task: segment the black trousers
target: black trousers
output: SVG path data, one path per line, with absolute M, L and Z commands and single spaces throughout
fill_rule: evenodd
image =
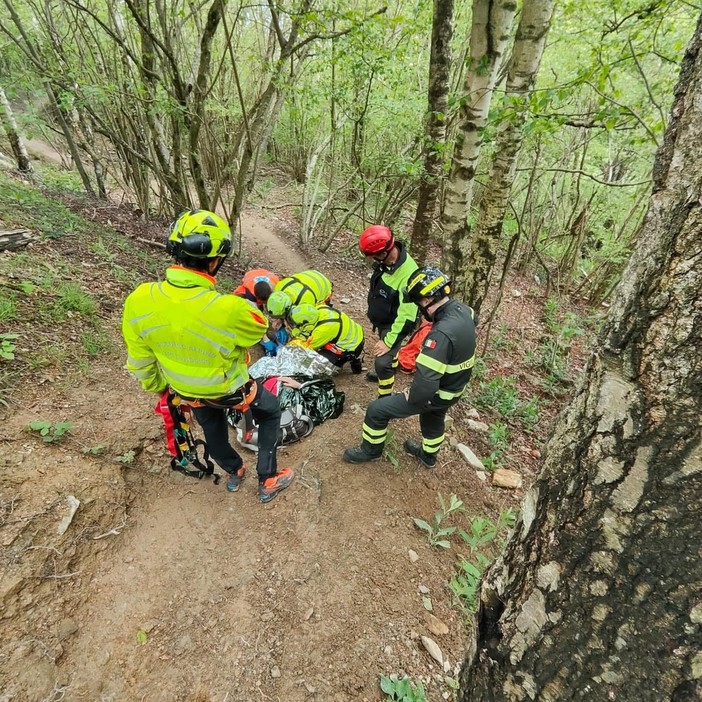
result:
M 194 415 L 202 427 L 211 457 L 222 469 L 229 473 L 236 472 L 243 464 L 243 460 L 239 453 L 233 448 L 229 440 L 229 427 L 226 417 L 227 408 L 239 402 L 241 395 L 213 400 L 201 400 L 212 404 L 193 408 Z M 258 425 L 258 446 L 257 472 L 260 483 L 277 473 L 277 460 L 276 453 L 281 411 L 278 399 L 259 383 L 256 394 L 250 406 L 252 414 Z
M 318 353 L 331 362 L 336 367 L 342 367 L 346 362 L 350 362 L 350 366 L 353 373 L 357 374 L 361 372 L 363 349 L 364 351 L 364 342 L 362 342 L 354 351 L 344 351 L 340 355 L 331 350 L 323 347 L 318 349 Z
M 407 323 L 399 335 L 396 341 L 385 354 L 375 357 L 375 371 L 378 377 L 378 393 L 379 397 L 388 396 L 392 394 L 394 386 L 395 375 L 398 364 L 398 355 L 405 337 L 412 332 L 415 323 Z M 383 340 L 390 330 L 390 326 L 377 329 L 380 340 Z
M 422 448 L 426 453 L 433 454 L 438 451 L 445 438 L 444 428 L 446 412 L 457 400 L 446 401 L 436 398 L 427 403 L 421 404 L 410 404 L 403 393 L 396 393 L 391 395 L 378 398 L 368 405 L 363 426 L 363 439 L 371 451 L 377 454 L 381 454 L 387 435 L 387 428 L 390 420 L 419 415 L 422 438 Z

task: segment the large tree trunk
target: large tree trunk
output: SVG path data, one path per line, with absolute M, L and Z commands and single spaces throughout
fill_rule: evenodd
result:
M 428 113 L 426 129 L 424 153 L 424 172 L 418 193 L 416 213 L 411 238 L 413 256 L 420 264 L 424 261 L 429 243 L 432 225 L 435 216 L 440 173 L 443 159 L 442 154 L 446 136 L 446 121 L 448 109 L 448 96 L 451 60 L 451 42 L 453 31 L 453 0 L 434 0 L 434 5 L 429 75 L 428 100 Z
M 539 479 L 523 500 L 522 512 L 504 557 L 489 570 L 482 587 L 476 630 L 461 676 L 460 702 L 539 700 L 543 702 L 578 700 L 633 702 L 691 702 L 702 698 L 700 516 L 702 508 L 702 457 L 700 417 L 702 413 L 702 251 L 700 233 L 702 226 L 702 169 L 702 16 L 684 59 L 665 140 L 655 159 L 653 193 L 634 253 L 616 293 L 597 348 L 588 364 L 582 386 L 555 428 Z
M 524 0 L 507 79 L 505 102 L 509 109 L 498 129 L 495 141 L 495 153 L 492 160 L 489 182 L 481 198 L 476 223 L 471 235 L 469 258 L 458 282 L 458 294 L 470 303 L 475 310 L 479 311 L 487 292 L 498 249 L 523 134 L 523 126 L 528 111 L 527 102 L 538 72 L 554 7 L 554 0 Z
M 19 132 L 15 118 L 10 104 L 2 87 L 0 87 L 0 120 L 3 124 L 13 154 L 18 165 L 18 170 L 24 173 L 31 173 L 33 169 L 25 146 L 22 138 Z
M 459 114 L 457 135 L 450 176 L 445 188 L 445 200 L 442 221 L 444 245 L 444 266 L 455 276 L 460 273 L 468 253 L 469 243 L 467 237 L 466 218 L 472 199 L 473 180 L 489 109 L 504 51 L 508 41 L 517 5 L 516 0 L 474 0 L 470 44 L 470 61 L 465 82 L 464 95 Z

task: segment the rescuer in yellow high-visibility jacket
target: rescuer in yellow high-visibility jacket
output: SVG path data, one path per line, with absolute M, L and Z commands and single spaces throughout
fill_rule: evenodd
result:
M 330 301 L 333 291 L 333 286 L 330 280 L 320 272 L 315 270 L 307 270 L 282 279 L 277 284 L 273 292 L 267 301 L 267 311 L 272 317 L 280 319 L 284 318 L 292 307 L 304 304 L 319 305 Z
M 364 343 L 363 328 L 344 313 L 328 306 L 303 304 L 290 308 L 286 321 L 297 331 L 296 337 L 305 347 L 315 350 L 337 367 L 341 367 L 348 361 L 354 374 L 360 373 Z
M 204 432 L 211 456 L 229 475 L 227 486 L 230 491 L 238 490 L 245 472 L 242 458 L 229 443 L 226 411 L 233 406 L 248 404 L 259 427 L 259 449 L 257 466 L 260 498 L 265 503 L 290 484 L 293 477 L 291 469 L 277 470 L 276 453 L 280 408 L 277 399 L 262 386 L 254 387 L 249 378 L 247 366 L 248 354 L 246 349 L 261 340 L 268 327 L 266 317 L 240 296 L 219 294 L 215 289 L 215 275 L 231 250 L 231 234 L 227 223 L 214 213 L 202 210 L 191 210 L 183 213 L 174 224 L 167 245 L 167 251 L 175 257 L 176 265 L 167 269 L 165 281 L 141 284 L 125 301 L 122 330 L 128 349 L 127 368 L 140 382 L 144 390 L 160 393 L 169 388 L 192 406 L 194 413 Z

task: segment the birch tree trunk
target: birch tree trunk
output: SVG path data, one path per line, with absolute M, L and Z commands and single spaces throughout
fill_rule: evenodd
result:
M 418 194 L 416 211 L 411 240 L 413 257 L 420 263 L 424 261 L 429 243 L 432 225 L 435 216 L 440 175 L 443 158 L 443 149 L 446 137 L 446 122 L 448 107 L 448 96 L 451 61 L 451 43 L 453 32 L 453 0 L 434 0 L 434 4 L 428 90 L 428 113 L 425 138 L 424 171 Z
M 487 292 L 498 249 L 523 134 L 523 126 L 528 112 L 527 103 L 538 72 L 552 16 L 555 0 L 524 0 L 507 79 L 505 102 L 508 111 L 499 127 L 495 140 L 495 151 L 491 164 L 489 181 L 481 198 L 476 223 L 470 237 L 470 252 L 468 262 L 458 282 L 458 294 L 470 303 L 475 310 L 479 311 Z
M 482 131 L 486 124 L 489 109 L 504 51 L 508 41 L 517 5 L 516 0 L 474 0 L 470 43 L 470 60 L 464 86 L 464 97 L 460 108 L 450 176 L 445 189 L 445 198 L 442 224 L 444 243 L 444 266 L 454 277 L 459 279 L 469 250 L 469 244 L 466 220 L 472 199 L 473 182 L 482 139 Z
M 31 173 L 33 169 L 27 151 L 20 133 L 10 104 L 2 87 L 0 87 L 0 118 L 6 133 L 13 154 L 17 162 L 19 171 L 25 173 Z
M 582 387 L 556 427 L 539 478 L 524 500 L 521 514 L 505 554 L 488 572 L 481 589 L 476 628 L 461 675 L 460 702 L 581 700 L 631 702 L 691 702 L 702 699 L 700 512 L 702 508 L 702 365 L 699 358 L 702 345 L 702 204 L 699 197 L 702 186 L 702 16 L 685 55 L 665 138 L 655 160 L 653 192 L 635 250 L 618 288 L 597 348 L 588 363 Z

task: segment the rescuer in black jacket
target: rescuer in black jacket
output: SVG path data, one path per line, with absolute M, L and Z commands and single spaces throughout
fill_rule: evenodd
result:
M 368 406 L 363 425 L 363 440 L 360 446 L 347 449 L 344 453 L 344 460 L 353 463 L 360 463 L 379 459 L 382 455 L 387 433 L 387 426 L 391 419 L 420 415 L 422 441 L 408 440 L 404 443 L 405 451 L 420 460 L 426 467 L 433 468 L 436 464 L 436 455 L 444 439 L 444 421 L 448 409 L 460 399 L 471 376 L 475 358 L 475 328 L 472 308 L 450 298 L 450 281 L 441 271 L 432 267 L 423 267 L 410 276 L 405 293 L 406 298 L 416 304 L 424 317 L 433 322 L 432 328 L 424 341 L 416 361 L 417 369 L 412 386 L 404 392 L 378 398 Z
M 378 393 L 380 397 L 391 394 L 393 390 L 398 354 L 404 338 L 411 333 L 416 324 L 417 310 L 412 303 L 403 299 L 402 293 L 411 274 L 417 269 L 417 265 L 408 253 L 403 243 L 396 241 L 389 228 L 382 225 L 372 225 L 363 232 L 359 240 L 359 248 L 364 255 L 375 260 L 374 269 L 370 282 L 368 297 L 368 317 L 380 340 L 373 346 L 374 362 L 374 370 L 367 373 L 367 379 L 378 382 Z

